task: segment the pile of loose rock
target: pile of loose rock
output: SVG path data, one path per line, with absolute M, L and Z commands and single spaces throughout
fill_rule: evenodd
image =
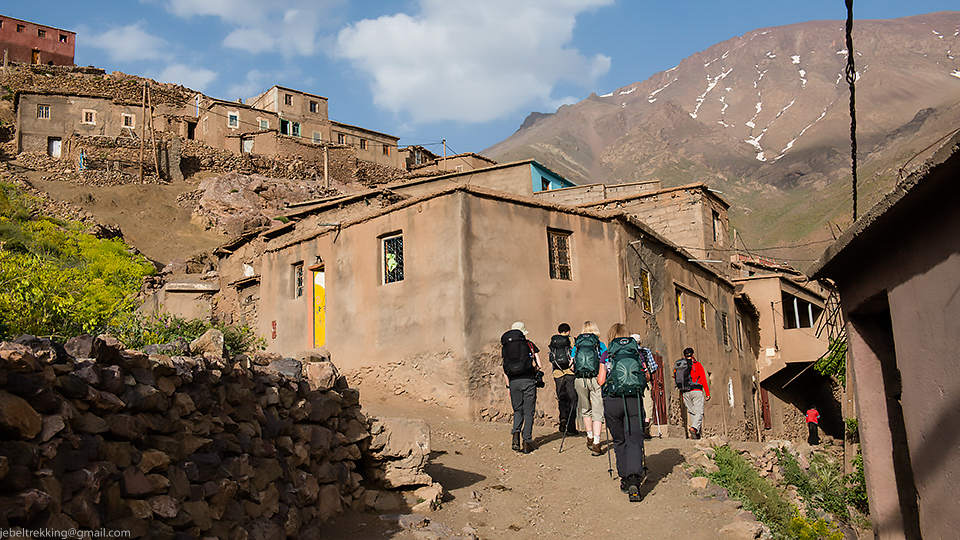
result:
M 13 342 L 0 342 L 0 528 L 116 530 L 130 531 L 130 537 L 252 539 L 319 538 L 319 525 L 349 506 L 358 509 L 380 506 L 389 494 L 370 488 L 364 478 L 380 478 L 389 488 L 432 483 L 423 470 L 429 451 L 429 429 L 415 423 L 393 433 L 389 421 L 367 419 L 360 409 L 358 390 L 350 389 L 329 360 L 316 357 L 305 362 L 268 354 L 223 358 L 223 335 L 213 330 L 194 342 L 129 351 L 111 336 L 73 338 L 64 345 L 25 335 Z

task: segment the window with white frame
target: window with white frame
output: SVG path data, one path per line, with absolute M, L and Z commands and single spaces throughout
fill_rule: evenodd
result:
M 321 143 L 322 141 L 322 133 L 318 132 L 313 132 L 312 135 L 312 139 L 314 143 Z
M 310 101 L 309 104 L 309 110 L 311 113 L 315 113 L 319 112 L 319 103 L 315 101 Z
M 301 135 L 301 127 L 300 123 L 296 122 L 292 122 L 291 125 L 291 135 L 295 137 L 300 137 Z
M 89 109 L 83 109 L 81 116 L 81 124 L 96 124 L 96 111 Z
M 240 123 L 239 112 L 228 112 L 227 117 L 227 124 L 228 128 L 238 128 Z
M 122 123 L 123 127 L 128 128 L 135 128 L 135 115 L 125 113 L 121 113 Z
M 397 233 L 381 238 L 382 250 L 383 272 L 383 280 L 384 284 L 403 281 L 404 277 L 404 266 L 403 239 L 401 233 Z
M 268 130 L 269 128 L 269 120 L 260 118 L 259 121 L 259 129 L 262 130 Z
M 786 292 L 782 291 L 782 300 L 784 324 L 784 329 L 809 328 L 814 327 L 824 309 L 806 300 L 797 297 Z
M 50 119 L 50 106 L 43 104 L 39 104 L 37 108 L 37 119 Z

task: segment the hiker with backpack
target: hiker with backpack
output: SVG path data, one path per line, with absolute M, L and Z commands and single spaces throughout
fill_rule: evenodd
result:
M 604 415 L 602 394 L 597 378 L 602 360 L 606 359 L 607 347 L 599 340 L 599 328 L 593 321 L 584 321 L 581 334 L 574 341 L 573 352 L 575 380 L 575 389 L 578 396 L 578 408 L 586 426 L 587 446 L 594 456 L 602 455 L 603 451 L 600 444 Z
M 642 424 L 644 409 L 641 401 L 650 378 L 645 361 L 641 357 L 639 345 L 629 334 L 624 324 L 618 323 L 611 327 L 608 334 L 608 361 L 604 363 L 598 375 L 598 382 L 602 388 L 605 418 L 612 441 L 617 464 L 617 471 L 621 481 L 621 491 L 627 493 L 631 502 L 641 502 L 640 485 L 644 475 L 643 451 L 644 435 Z
M 575 387 L 575 375 L 573 369 L 573 358 L 570 334 L 571 329 L 568 323 L 561 323 L 558 327 L 558 334 L 552 337 L 549 346 L 549 359 L 553 368 L 552 374 L 554 379 L 558 404 L 559 420 L 559 432 L 571 435 L 577 435 L 576 424 L 574 416 L 578 399 Z
M 654 411 L 653 394 L 652 387 L 644 393 L 643 402 L 644 416 L 643 425 L 645 439 L 652 439 L 651 428 L 651 411 Z M 656 361 L 651 350 L 643 346 L 640 334 L 632 334 L 631 336 L 637 343 L 639 347 L 640 356 L 646 367 L 647 371 L 652 377 L 658 368 Z
M 706 373 L 703 367 L 694 356 L 694 350 L 688 347 L 683 350 L 683 358 L 675 362 L 674 376 L 676 385 L 680 392 L 688 412 L 689 432 L 689 439 L 700 439 L 702 435 L 702 428 L 704 403 L 710 399 L 710 394 L 708 386 Z
M 512 449 L 527 454 L 533 450 L 532 429 L 536 404 L 536 393 L 538 385 L 538 373 L 542 376 L 538 349 L 534 343 L 526 339 L 528 332 L 522 322 L 516 322 L 501 338 L 503 366 L 505 381 L 510 393 L 511 403 L 514 414 L 512 432 Z

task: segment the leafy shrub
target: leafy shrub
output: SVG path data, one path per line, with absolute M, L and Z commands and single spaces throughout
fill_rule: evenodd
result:
M 822 519 L 816 518 L 808 519 L 796 513 L 789 523 L 789 531 L 792 538 L 799 540 L 844 540 L 844 535 L 834 524 Z
M 790 504 L 781 496 L 776 487 L 760 476 L 750 464 L 734 450 L 725 445 L 716 448 L 714 460 L 720 471 L 708 475 L 713 482 L 727 489 L 729 495 L 743 502 L 745 507 L 756 515 L 758 519 L 768 525 L 776 538 L 786 538 L 789 531 L 789 523 L 792 512 Z
M 834 378 L 841 386 L 845 386 L 845 377 L 847 342 L 834 339 L 830 341 L 827 354 L 815 362 L 814 367 L 817 371 L 826 376 Z
M 127 315 L 108 330 L 129 348 L 139 349 L 152 344 L 167 344 L 181 338 L 191 342 L 211 328 L 219 329 L 224 335 L 224 344 L 229 354 L 239 354 L 266 349 L 266 340 L 256 334 L 253 329 L 245 325 L 229 325 L 221 323 L 213 323 L 200 319 L 188 319 L 168 314 L 161 314 L 155 317 L 147 317 L 139 313 Z

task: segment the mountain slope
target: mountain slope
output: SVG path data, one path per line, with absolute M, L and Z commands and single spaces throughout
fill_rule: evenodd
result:
M 678 66 L 600 97 L 595 95 L 550 114 L 533 113 L 516 133 L 482 153 L 501 162 L 532 157 L 579 183 L 616 183 L 660 179 L 666 187 L 700 180 L 721 191 L 731 204 L 731 221 L 751 247 L 829 240 L 828 222 L 851 221 L 849 88 L 843 74 L 847 58 L 843 21 L 815 21 L 748 32 L 684 59 Z M 916 153 L 960 124 L 960 12 L 942 12 L 893 20 L 855 21 L 854 36 L 859 173 L 859 210 L 861 214 L 897 181 L 897 170 Z M 801 265 L 823 247 L 822 243 L 765 255 L 793 259 Z

